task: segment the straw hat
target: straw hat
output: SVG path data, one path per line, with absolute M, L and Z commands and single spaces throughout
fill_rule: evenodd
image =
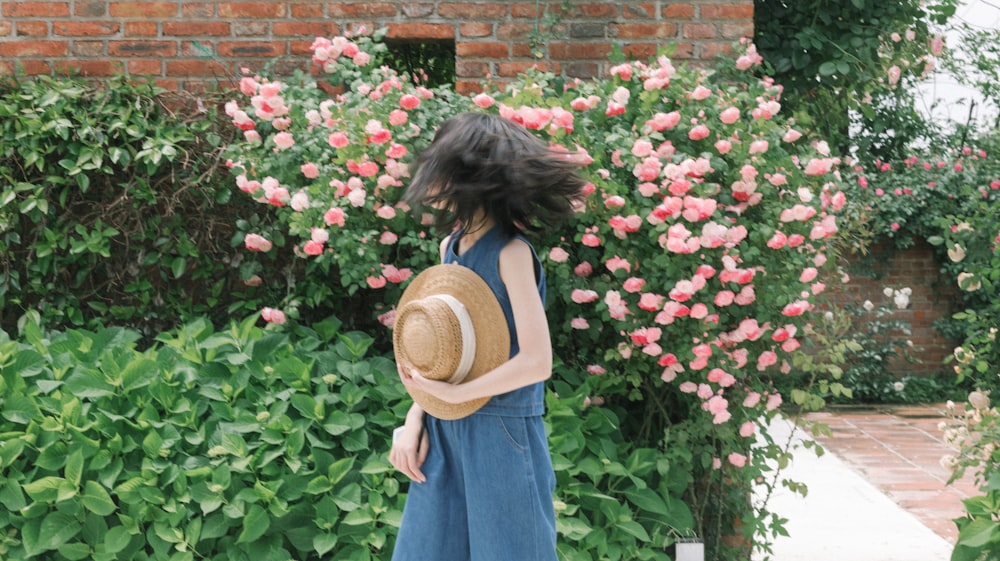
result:
M 455 264 L 444 264 L 430 267 L 414 278 L 403 294 L 397 307 L 393 337 L 395 360 L 403 370 L 415 369 L 428 379 L 448 381 L 455 384 L 471 381 L 509 360 L 510 339 L 504 313 L 492 290 L 480 276 L 469 268 Z M 471 415 L 489 401 L 488 397 L 457 404 L 447 403 L 425 393 L 410 390 L 411 398 L 429 414 L 440 419 L 451 420 Z

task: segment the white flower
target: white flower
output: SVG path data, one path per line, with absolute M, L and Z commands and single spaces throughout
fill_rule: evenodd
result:
M 940 465 L 946 469 L 950 470 L 954 470 L 958 465 L 958 461 L 955 457 L 950 455 L 947 455 L 942 457 L 940 461 Z
M 980 280 L 976 279 L 974 274 L 966 272 L 958 273 L 958 278 L 957 278 L 959 287 L 967 291 L 977 291 L 981 286 Z
M 904 309 L 908 307 L 909 301 L 909 297 L 905 294 L 899 292 L 894 295 L 894 303 L 898 309 Z
M 896 381 L 893 385 L 894 390 L 898 392 L 902 392 L 905 388 L 905 384 L 900 381 Z
M 970 405 L 976 409 L 981 410 L 989 408 L 990 404 L 990 400 L 988 396 L 988 392 L 974 391 L 970 393 L 968 398 Z
M 956 263 L 962 261 L 966 255 L 964 248 L 957 244 L 956 244 L 947 250 L 948 257 L 951 261 Z
M 894 292 L 894 290 L 890 287 L 885 287 L 883 290 L 883 294 L 887 297 L 892 297 Z
M 866 300 L 863 304 L 863 306 L 862 306 L 865 310 L 870 312 L 874 309 L 874 305 L 870 300 Z

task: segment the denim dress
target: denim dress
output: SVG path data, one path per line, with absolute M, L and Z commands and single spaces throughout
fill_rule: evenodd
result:
M 555 480 L 542 416 L 544 412 L 544 383 L 539 382 L 491 398 L 483 407 L 471 415 L 457 420 L 442 420 L 425 413 L 424 425 L 429 437 L 429 453 L 422 468 L 427 483 L 411 482 L 392 561 L 556 561 L 556 534 L 553 504 Z M 510 240 L 500 226 L 494 226 L 461 256 L 456 253 L 461 232 L 453 235 L 446 249 L 444 263 L 457 263 L 476 271 L 493 290 L 505 314 L 511 342 L 510 357 L 516 355 L 519 349 L 510 300 L 499 273 L 499 253 Z M 545 297 L 545 280 L 540 261 L 532 248 L 535 276 L 542 301 Z

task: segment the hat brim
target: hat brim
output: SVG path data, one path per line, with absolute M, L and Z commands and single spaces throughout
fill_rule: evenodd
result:
M 443 264 L 430 267 L 415 277 L 404 291 L 396 309 L 401 311 L 407 303 L 437 294 L 448 294 L 458 299 L 466 308 L 472 321 L 476 339 L 476 353 L 470 371 L 462 383 L 467 383 L 494 369 L 508 360 L 510 352 L 510 338 L 505 315 L 491 288 L 475 271 L 457 264 Z M 410 396 L 427 413 L 442 420 L 454 420 L 470 415 L 480 409 L 490 400 L 489 396 L 457 404 L 445 402 L 422 391 L 408 389 Z M 393 336 L 394 356 L 399 367 L 405 369 L 413 367 L 401 342 L 402 325 L 397 323 Z

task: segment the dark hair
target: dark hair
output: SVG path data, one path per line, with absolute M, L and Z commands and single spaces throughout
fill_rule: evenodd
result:
M 416 171 L 404 197 L 407 202 L 416 208 L 437 205 L 442 209 L 435 215 L 435 226 L 446 233 L 452 231 L 456 225 L 470 226 L 480 208 L 510 234 L 517 230 L 540 231 L 556 225 L 571 215 L 575 204 L 583 197 L 582 190 L 586 182 L 577 172 L 579 166 L 565 155 L 551 150 L 522 126 L 501 117 L 475 113 L 463 113 L 449 119 L 441 125 L 432 142 L 417 158 Z

